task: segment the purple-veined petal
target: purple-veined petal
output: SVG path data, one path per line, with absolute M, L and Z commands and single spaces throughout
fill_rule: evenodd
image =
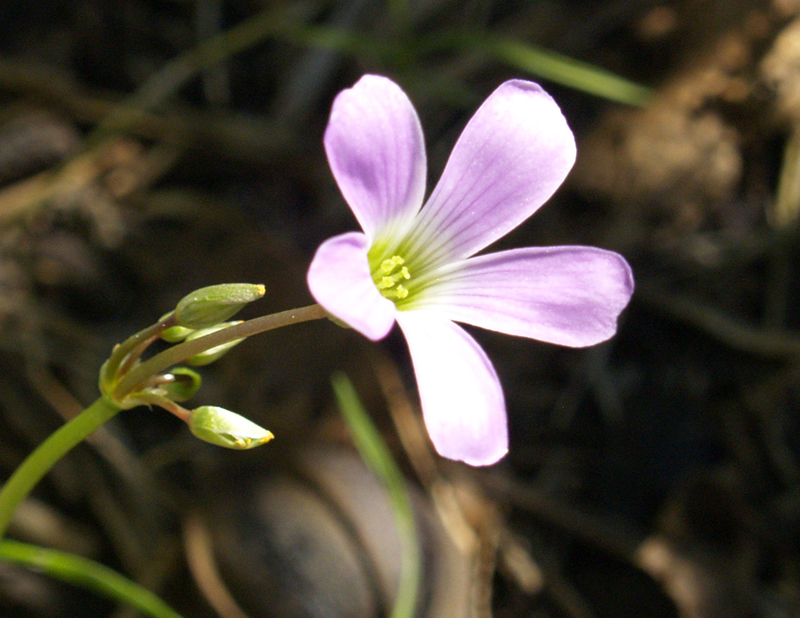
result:
M 423 134 L 419 119 L 408 97 L 395 83 L 385 77 L 365 75 L 354 86 L 339 93 L 334 102 L 324 138 L 325 149 L 331 170 L 344 197 L 367 236 L 374 241 L 378 234 L 398 234 L 404 231 L 420 208 L 424 198 L 427 168 Z
M 412 228 L 410 244 L 421 261 L 440 263 L 444 260 L 465 258 L 481 250 L 519 225 L 547 201 L 567 176 L 575 160 L 576 150 L 574 138 L 557 104 L 535 83 L 514 79 L 499 86 L 480 107 L 464 129 L 451 154 L 440 180 Z
M 418 306 L 435 308 L 453 320 L 504 333 L 572 347 L 591 346 L 615 335 L 618 316 L 628 303 L 634 287 L 631 269 L 623 257 L 613 252 L 591 247 L 565 246 L 566 247 L 525 248 L 477 256 L 442 268 L 435 284 L 426 290 Z
M 396 318 L 406 338 L 413 363 L 425 421 L 430 437 L 436 449 L 442 456 L 477 466 L 495 463 L 506 454 L 508 447 L 506 412 L 502 388 L 493 366 L 483 350 L 464 329 L 433 311 L 399 311 Z
M 396 311 L 395 305 L 380 294 L 371 277 L 367 256 L 370 241 L 363 233 L 349 232 L 329 239 L 320 245 L 310 265 L 307 275 L 307 280 L 312 297 L 330 314 L 374 341 L 381 339 L 386 336 L 394 324 Z

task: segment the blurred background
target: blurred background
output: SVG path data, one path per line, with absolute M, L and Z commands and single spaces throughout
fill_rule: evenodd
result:
M 114 344 L 150 324 L 195 287 L 241 281 L 266 284 L 267 297 L 244 312 L 249 316 L 310 304 L 304 273 L 319 242 L 356 225 L 329 172 L 321 141 L 332 99 L 366 72 L 388 75 L 405 89 L 418 110 L 426 134 L 431 188 L 465 122 L 496 85 L 515 76 L 540 81 L 560 104 L 578 138 L 579 161 L 564 186 L 544 208 L 498 245 L 592 244 L 623 253 L 633 266 L 638 289 L 614 340 L 588 350 L 570 350 L 476 330 L 498 371 L 509 403 L 510 455 L 492 468 L 474 469 L 437 458 L 426 439 L 406 346 L 396 332 L 378 345 L 322 320 L 255 337 L 206 370 L 197 402 L 227 407 L 273 430 L 277 440 L 257 451 L 229 452 L 195 440 L 178 420 L 155 408 L 125 411 L 59 464 L 18 511 L 11 537 L 88 556 L 127 574 L 189 617 L 377 618 L 390 615 L 398 580 L 398 543 L 387 492 L 360 461 L 333 399 L 329 378 L 336 369 L 347 372 L 406 476 L 419 526 L 424 578 L 418 605 L 419 617 L 578 618 L 782 618 L 800 615 L 800 245 L 800 2 L 794 0 L 137 0 L 0 1 L 0 478 L 5 478 L 38 443 L 97 397 L 97 373 Z M 0 614 L 11 617 L 130 617 L 134 612 L 35 572 L 0 563 Z

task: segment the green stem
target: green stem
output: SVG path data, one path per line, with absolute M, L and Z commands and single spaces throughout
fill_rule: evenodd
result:
M 122 409 L 102 396 L 73 419 L 61 427 L 34 450 L 16 470 L 0 490 L 0 538 L 4 537 L 15 510 L 56 462 L 100 426 L 115 416 Z M 320 305 L 313 305 L 249 320 L 203 337 L 174 346 L 132 369 L 120 382 L 116 393 L 120 399 L 138 387 L 142 381 L 196 354 L 228 342 L 291 324 L 322 318 L 327 315 Z M 165 320 L 132 337 L 122 345 L 123 351 L 132 349 L 168 324 L 170 320 Z M 124 354 L 118 354 L 116 358 L 123 358 Z
M 15 471 L 0 490 L 0 539 L 5 535 L 16 507 L 25 499 L 35 486 L 52 467 L 55 463 L 89 435 L 119 412 L 120 408 L 103 398 L 99 398 L 81 413 L 61 427 L 35 449 Z
M 82 557 L 63 552 L 9 540 L 0 542 L 0 559 L 29 567 L 65 582 L 82 587 L 116 601 L 127 604 L 152 618 L 182 618 L 156 595 L 107 567 Z
M 143 381 L 190 357 L 223 344 L 281 327 L 316 319 L 327 317 L 325 310 L 319 305 L 309 306 L 251 319 L 201 337 L 171 347 L 132 369 L 119 383 L 114 392 L 114 398 L 120 401 L 127 395 L 136 390 Z

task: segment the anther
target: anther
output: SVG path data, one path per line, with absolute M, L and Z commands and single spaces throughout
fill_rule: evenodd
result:
M 380 265 L 378 273 L 375 276 L 375 282 L 376 286 L 386 298 L 397 300 L 405 299 L 409 293 L 408 289 L 399 283 L 402 280 L 408 280 L 412 277 L 409 269 L 404 265 L 405 261 L 402 257 L 396 255 L 388 259 L 383 260 Z

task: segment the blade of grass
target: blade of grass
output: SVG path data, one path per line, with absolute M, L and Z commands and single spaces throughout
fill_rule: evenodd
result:
M 639 107 L 645 107 L 653 95 L 651 90 L 596 66 L 514 39 L 502 37 L 490 37 L 483 40 L 477 39 L 477 46 L 510 65 L 562 85 L 617 102 Z
M 339 407 L 348 425 L 354 442 L 365 462 L 386 486 L 392 506 L 401 547 L 401 571 L 396 600 L 389 618 L 414 618 L 416 611 L 420 574 L 420 553 L 413 511 L 403 476 L 387 447 L 364 409 L 350 380 L 342 373 L 335 373 L 331 379 Z
M 180 614 L 173 610 L 155 594 L 107 567 L 85 558 L 69 553 L 10 540 L 0 541 L 0 560 L 18 564 L 44 573 L 59 580 L 81 587 L 117 602 L 129 605 L 150 618 L 181 618 Z
M 382 41 L 346 30 L 322 26 L 307 25 L 275 35 L 296 44 L 329 49 L 361 59 L 365 58 L 390 65 L 398 58 L 403 57 L 406 65 L 423 64 L 425 56 L 432 53 L 467 51 L 472 50 L 484 53 L 503 63 L 540 78 L 612 101 L 637 107 L 644 107 L 649 103 L 653 93 L 651 89 L 596 66 L 510 37 L 457 32 L 439 31 L 427 37 L 413 37 L 404 41 Z

